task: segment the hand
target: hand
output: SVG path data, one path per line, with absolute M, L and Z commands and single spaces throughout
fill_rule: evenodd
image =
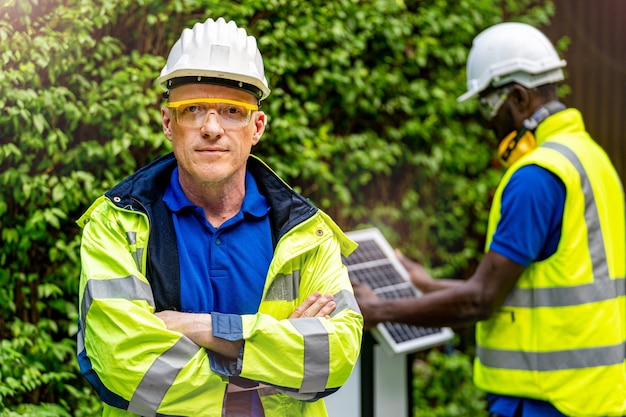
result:
M 381 301 L 380 297 L 376 294 L 370 286 L 366 284 L 352 281 L 354 292 L 354 294 L 361 310 L 364 320 L 364 329 L 368 330 L 375 326 L 378 322 L 374 317 L 377 311 L 377 304 Z
M 329 319 L 331 313 L 336 309 L 336 303 L 334 302 L 334 298 L 330 293 L 322 296 L 320 292 L 316 291 L 309 296 L 306 300 L 299 305 L 289 317 L 290 318 L 325 317 L 323 318 Z
M 419 290 L 425 293 L 431 291 L 434 285 L 434 280 L 422 265 L 413 261 L 402 254 L 397 248 L 395 254 L 397 258 L 407 271 L 411 281 Z
M 243 341 L 229 341 L 217 337 L 213 337 L 212 324 L 212 318 L 210 314 L 188 313 L 179 312 L 166 310 L 154 314 L 161 319 L 169 329 L 183 334 L 199 346 L 206 348 L 231 358 L 237 358 Z

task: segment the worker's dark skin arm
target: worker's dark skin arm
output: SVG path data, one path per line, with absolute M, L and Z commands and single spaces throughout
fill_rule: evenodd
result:
M 424 295 L 417 298 L 385 300 L 378 297 L 370 287 L 364 284 L 353 283 L 356 297 L 364 317 L 366 330 L 373 327 L 378 323 L 387 321 L 404 323 L 427 327 L 435 327 L 448 326 L 455 327 L 468 325 L 490 317 L 502 304 L 507 295 L 512 289 L 523 271 L 524 267 L 490 250 L 483 258 L 474 274 L 467 281 L 446 280 L 439 284 L 433 283 L 428 284 L 429 275 L 417 264 L 413 265 L 406 259 L 400 259 L 410 272 L 412 281 L 421 281 L 427 288 L 423 288 Z M 415 273 L 420 277 L 414 278 Z

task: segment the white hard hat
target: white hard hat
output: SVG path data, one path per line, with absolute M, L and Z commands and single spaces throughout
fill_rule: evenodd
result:
M 237 27 L 234 21 L 227 22 L 221 17 L 215 21 L 210 18 L 203 23 L 196 23 L 192 29 L 184 29 L 181 36 L 171 49 L 166 64 L 157 80 L 168 90 L 182 84 L 195 82 L 202 83 L 212 83 L 245 89 L 255 95 L 259 101 L 266 98 L 270 93 L 264 73 L 264 67 L 261 54 L 257 47 L 256 39 L 252 36 L 248 36 L 245 29 Z
M 476 96 L 489 87 L 497 87 L 515 82 L 528 88 L 532 88 L 559 81 L 564 79 L 562 68 L 566 66 L 566 61 L 560 59 L 554 47 L 547 37 L 539 30 L 527 24 L 510 22 L 495 25 L 481 32 L 474 40 L 467 61 L 467 91 L 456 100 L 460 102 Z

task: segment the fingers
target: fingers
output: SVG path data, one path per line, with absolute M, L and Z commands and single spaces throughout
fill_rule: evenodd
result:
M 424 267 L 419 263 L 412 260 L 405 256 L 396 248 L 395 253 L 397 258 L 400 262 L 410 274 L 418 274 L 430 277 L 428 273 Z
M 415 268 L 419 265 L 418 264 L 407 257 L 398 249 L 395 249 L 395 254 L 397 258 L 400 262 L 406 269 L 410 271 L 410 270 Z
M 330 295 L 325 296 L 330 298 L 317 313 L 314 317 L 323 317 L 327 319 L 330 319 L 330 314 L 334 311 L 336 307 L 336 303 L 333 301 L 333 297 L 334 296 Z
M 433 279 L 425 268 L 420 264 L 403 255 L 397 248 L 395 252 L 397 258 L 409 274 L 409 277 L 413 285 L 423 292 L 428 292 L 434 290 L 433 283 Z
M 290 318 L 296 318 L 303 317 L 304 313 L 321 297 L 320 293 L 316 291 L 307 298 L 303 303 L 298 306 L 290 316 Z
M 368 330 L 375 326 L 378 323 L 372 318 L 378 308 L 377 306 L 380 301 L 379 297 L 371 287 L 365 283 L 353 282 L 354 293 L 362 313 L 364 320 L 364 329 Z
M 336 304 L 334 298 L 330 293 L 323 296 L 320 292 L 316 291 L 298 306 L 290 316 L 290 318 L 322 317 L 329 318 L 331 313 L 335 310 Z
M 362 282 L 355 281 L 351 281 L 353 289 L 356 293 L 357 291 L 362 292 L 375 293 L 371 286 L 369 284 Z

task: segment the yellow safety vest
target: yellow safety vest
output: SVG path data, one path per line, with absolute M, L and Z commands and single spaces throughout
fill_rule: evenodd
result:
M 605 153 L 586 133 L 580 112 L 569 108 L 546 119 L 537 130 L 537 141 L 540 146 L 520 159 L 507 171 L 496 192 L 490 215 L 486 246 L 487 250 L 499 221 L 502 193 L 513 173 L 522 166 L 533 164 L 542 166 L 560 177 L 566 188 L 566 197 L 559 245 L 555 253 L 545 260 L 532 263 L 524 272 L 500 309 L 490 319 L 477 323 L 477 357 L 475 363 L 475 383 L 481 389 L 493 393 L 548 401 L 563 413 L 572 416 L 624 416 L 626 412 L 626 247 L 624 192 L 616 172 Z

